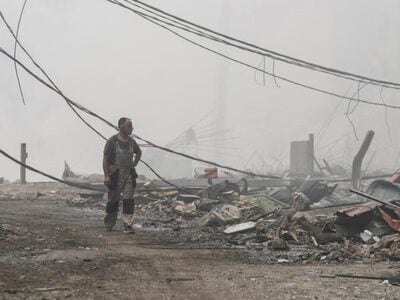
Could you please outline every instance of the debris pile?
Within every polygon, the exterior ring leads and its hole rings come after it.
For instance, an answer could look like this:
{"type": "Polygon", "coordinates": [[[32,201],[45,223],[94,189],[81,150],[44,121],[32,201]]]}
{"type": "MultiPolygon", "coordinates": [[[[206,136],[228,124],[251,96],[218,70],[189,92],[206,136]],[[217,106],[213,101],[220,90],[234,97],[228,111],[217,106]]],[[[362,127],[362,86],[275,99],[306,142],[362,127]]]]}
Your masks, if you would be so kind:
{"type": "MultiPolygon", "coordinates": [[[[227,248],[247,249],[250,253],[262,257],[269,261],[288,262],[313,260],[324,261],[339,261],[356,258],[399,259],[400,229],[400,175],[396,173],[386,180],[365,181],[362,177],[361,165],[374,133],[370,130],[354,159],[350,178],[342,178],[345,172],[323,160],[324,165],[318,163],[314,151],[314,138],[311,134],[308,141],[292,141],[290,152],[290,169],[285,176],[265,178],[256,177],[249,174],[244,177],[239,177],[234,173],[225,173],[224,177],[218,177],[222,173],[215,167],[195,168],[193,178],[158,180],[149,181],[141,175],[137,180],[135,200],[137,226],[152,230],[157,230],[165,232],[162,238],[168,239],[172,235],[179,235],[179,241],[186,241],[227,248]],[[367,188],[365,194],[359,191],[361,184],[367,188]],[[315,172],[314,163],[318,168],[319,172],[315,172]]],[[[69,194],[68,203],[74,206],[104,206],[107,198],[103,193],[107,191],[103,184],[103,176],[99,174],[76,175],[65,162],[63,178],[67,182],[83,184],[100,189],[92,192],[69,194]]],[[[52,192],[39,191],[35,197],[50,197],[52,192]]]]}
{"type": "Polygon", "coordinates": [[[150,192],[142,191],[139,196],[150,200],[139,205],[142,218],[146,222],[141,226],[170,228],[179,234],[192,230],[194,235],[210,235],[209,239],[216,239],[227,248],[242,248],[269,261],[288,262],[313,260],[324,261],[340,261],[357,258],[385,258],[400,259],[400,201],[383,199],[391,198],[400,189],[396,184],[385,181],[373,181],[368,190],[373,195],[385,196],[379,201],[367,201],[365,197],[333,194],[338,185],[329,185],[318,180],[300,182],[297,187],[287,186],[273,189],[264,187],[265,193],[261,193],[259,188],[255,189],[253,184],[242,178],[239,185],[226,180],[203,188],[188,186],[194,194],[185,194],[175,190],[154,191],[155,184],[145,184],[144,189],[149,188],[150,192]],[[286,199],[282,196],[289,190],[293,190],[286,199]]]}

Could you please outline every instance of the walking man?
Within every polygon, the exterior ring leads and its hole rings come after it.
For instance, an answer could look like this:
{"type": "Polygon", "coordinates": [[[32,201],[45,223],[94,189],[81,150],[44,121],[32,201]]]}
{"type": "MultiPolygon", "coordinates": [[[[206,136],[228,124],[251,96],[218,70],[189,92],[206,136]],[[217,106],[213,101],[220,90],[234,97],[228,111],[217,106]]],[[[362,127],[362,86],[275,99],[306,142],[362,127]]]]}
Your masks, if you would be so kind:
{"type": "Polygon", "coordinates": [[[104,219],[104,224],[107,231],[111,231],[117,220],[120,200],[122,194],[122,219],[124,226],[124,233],[134,233],[133,224],[134,202],[134,192],[136,185],[137,174],[135,168],[140,160],[142,153],[137,143],[130,135],[133,130],[132,121],[124,117],[119,119],[118,123],[119,133],[108,139],[105,146],[103,159],[104,183],[108,188],[108,201],[106,207],[106,215],[104,219]]]}

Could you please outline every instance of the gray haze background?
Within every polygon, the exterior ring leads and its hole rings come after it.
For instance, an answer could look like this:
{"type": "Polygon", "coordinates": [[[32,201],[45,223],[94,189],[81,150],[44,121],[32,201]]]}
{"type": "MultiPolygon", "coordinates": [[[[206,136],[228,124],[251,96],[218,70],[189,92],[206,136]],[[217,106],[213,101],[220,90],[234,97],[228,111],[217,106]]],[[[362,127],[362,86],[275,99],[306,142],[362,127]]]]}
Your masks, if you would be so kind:
{"type": "MultiPolygon", "coordinates": [[[[267,86],[257,85],[253,71],[222,59],[193,46],[133,14],[102,0],[30,0],[27,5],[21,27],[20,38],[23,44],[55,80],[68,96],[114,122],[121,116],[131,116],[138,134],[160,144],[166,144],[214,108],[221,86],[226,92],[226,126],[237,139],[228,144],[229,154],[218,158],[236,167],[242,168],[255,149],[263,154],[266,160],[273,162],[272,156],[288,164],[290,141],[306,139],[309,133],[315,133],[318,152],[320,158],[331,157],[332,162],[347,164],[359,145],[345,116],[347,102],[279,82],[281,88],[277,88],[271,78],[267,78],[267,86]],[[333,147],[327,146],[336,139],[340,141],[333,147]],[[330,126],[320,135],[328,119],[330,126]]],[[[242,1],[214,0],[193,1],[181,0],[159,1],[152,0],[147,2],[170,12],[211,28],[282,53],[325,65],[373,77],[400,82],[399,60],[400,44],[400,1],[346,0],[325,1],[315,0],[293,1],[283,0],[264,0],[242,1]]],[[[27,105],[23,106],[17,86],[12,62],[0,55],[0,147],[18,158],[20,142],[28,143],[28,163],[57,176],[61,176],[64,160],[68,161],[74,170],[87,173],[100,172],[104,142],[79,121],[62,100],[20,71],[27,105]]],[[[392,139],[389,138],[384,109],[360,104],[352,116],[361,140],[370,128],[377,132],[368,156],[377,151],[370,169],[383,168],[393,171],[399,167],[400,136],[398,132],[400,110],[387,110],[387,117],[392,139]]],[[[348,95],[356,92],[357,84],[286,66],[276,62],[276,73],[297,80],[348,95]]],[[[15,29],[23,0],[0,0],[0,9],[15,29]]],[[[0,175],[15,181],[19,175],[19,167],[0,156],[0,175]]],[[[254,55],[244,55],[220,46],[215,48],[244,59],[256,67],[262,59],[254,55]]],[[[13,40],[4,27],[0,25],[0,46],[12,52],[13,40]]],[[[361,93],[362,97],[381,101],[378,88],[365,88],[361,93]]],[[[387,103],[400,104],[399,93],[387,90],[382,92],[387,103]]],[[[108,137],[115,132],[96,121],[92,121],[108,137]]],[[[27,180],[46,180],[42,177],[29,172],[27,180]]],[[[206,158],[215,159],[212,153],[199,153],[206,158]]],[[[272,63],[267,60],[267,67],[271,70],[272,63]]]]}

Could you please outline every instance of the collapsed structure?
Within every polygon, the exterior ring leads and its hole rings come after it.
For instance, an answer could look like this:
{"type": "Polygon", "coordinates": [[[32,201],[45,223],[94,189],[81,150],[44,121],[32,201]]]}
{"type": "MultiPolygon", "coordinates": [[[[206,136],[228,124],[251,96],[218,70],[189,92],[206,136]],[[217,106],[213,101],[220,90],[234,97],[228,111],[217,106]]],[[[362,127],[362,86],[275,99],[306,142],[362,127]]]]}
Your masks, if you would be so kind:
{"type": "MultiPolygon", "coordinates": [[[[291,165],[290,172],[281,178],[259,178],[248,176],[234,176],[218,177],[218,169],[213,167],[197,169],[195,178],[173,179],[169,180],[173,187],[161,180],[150,180],[140,177],[136,191],[137,225],[142,227],[167,228],[184,236],[184,229],[196,228],[195,232],[189,233],[204,237],[226,247],[237,247],[251,250],[255,255],[263,256],[268,260],[283,262],[306,260],[341,260],[350,258],[371,257],[400,259],[400,174],[394,174],[390,177],[381,175],[363,181],[363,186],[367,186],[366,193],[360,192],[361,170],[362,161],[375,134],[370,130],[353,161],[352,178],[343,178],[342,174],[336,174],[325,160],[322,168],[314,156],[313,135],[306,141],[292,142],[290,151],[291,165]],[[318,171],[313,171],[316,164],[318,171]]],[[[76,182],[101,185],[101,176],[82,177],[74,174],[66,164],[63,179],[76,182]]]]}

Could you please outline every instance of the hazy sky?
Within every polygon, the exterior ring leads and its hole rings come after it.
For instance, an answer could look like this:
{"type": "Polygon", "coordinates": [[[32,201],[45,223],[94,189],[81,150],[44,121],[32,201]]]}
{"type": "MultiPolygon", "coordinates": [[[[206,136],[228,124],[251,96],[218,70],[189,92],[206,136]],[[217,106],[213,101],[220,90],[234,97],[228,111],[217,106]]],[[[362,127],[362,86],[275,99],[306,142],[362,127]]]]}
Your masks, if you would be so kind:
{"type": "MultiPolygon", "coordinates": [[[[129,12],[102,0],[30,0],[27,4],[20,32],[20,40],[36,59],[53,78],[66,95],[115,123],[120,116],[132,117],[137,134],[160,144],[166,144],[210,111],[214,111],[221,90],[225,91],[226,127],[232,130],[229,135],[236,138],[234,142],[227,144],[225,148],[236,148],[221,158],[224,162],[241,168],[255,149],[268,161],[274,156],[287,164],[290,141],[306,139],[309,133],[316,133],[316,144],[320,147],[340,139],[334,148],[326,146],[316,153],[320,158],[331,157],[333,162],[342,163],[345,148],[349,157],[360,146],[345,115],[347,101],[305,90],[280,81],[280,88],[276,87],[272,78],[266,77],[266,87],[256,84],[254,71],[215,56],[182,40],[129,12]]],[[[399,60],[400,48],[399,26],[400,4],[395,0],[379,1],[264,0],[242,1],[215,0],[193,1],[183,0],[157,1],[153,0],[148,3],[200,24],[275,51],[317,63],[376,78],[400,82],[399,60]]],[[[0,120],[1,148],[19,158],[19,144],[26,141],[29,154],[28,163],[56,176],[61,176],[64,160],[68,161],[76,171],[89,173],[101,172],[101,161],[104,142],[79,121],[62,99],[33,80],[21,70],[21,79],[27,104],[23,106],[19,93],[12,62],[0,54],[0,120]]],[[[377,131],[369,155],[377,150],[372,168],[396,169],[395,161],[400,149],[399,110],[388,110],[387,115],[392,141],[389,139],[384,108],[360,105],[351,116],[361,140],[369,128],[377,131]]],[[[337,79],[277,63],[275,67],[276,74],[350,96],[357,88],[357,83],[337,79]]],[[[0,8],[15,30],[23,0],[0,0],[0,8]]],[[[246,61],[255,66],[260,65],[261,57],[239,52],[204,40],[205,44],[246,61]]],[[[0,156],[0,175],[13,180],[18,177],[19,167],[0,156]]],[[[0,30],[0,46],[12,53],[14,42],[2,24],[0,30]]],[[[361,92],[361,97],[381,101],[379,89],[367,87],[361,92]]],[[[400,105],[399,92],[384,90],[383,95],[386,102],[400,105]]],[[[95,120],[94,124],[108,137],[115,132],[95,120]]],[[[28,173],[28,180],[43,180],[43,177],[28,173]]],[[[202,152],[205,158],[215,158],[208,152],[202,152]]],[[[266,64],[271,72],[272,62],[267,60],[266,64]]],[[[20,50],[18,57],[27,62],[20,50]]],[[[262,75],[256,74],[258,81],[262,81],[262,75]]]]}

